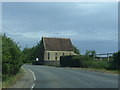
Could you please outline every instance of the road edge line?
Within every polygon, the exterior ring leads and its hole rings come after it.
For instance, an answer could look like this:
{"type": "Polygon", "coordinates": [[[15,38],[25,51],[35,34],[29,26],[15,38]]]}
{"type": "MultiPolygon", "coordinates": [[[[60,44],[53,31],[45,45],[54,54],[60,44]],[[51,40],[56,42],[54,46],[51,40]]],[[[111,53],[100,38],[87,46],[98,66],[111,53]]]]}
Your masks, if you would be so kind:
{"type": "Polygon", "coordinates": [[[31,90],[34,90],[32,89],[36,86],[35,85],[34,83],[31,87],[31,90]]]}
{"type": "MultiPolygon", "coordinates": [[[[34,82],[36,80],[35,73],[34,75],[33,71],[27,68],[33,75],[34,79],[34,82]]],[[[31,90],[34,90],[32,89],[36,86],[35,85],[34,83],[31,87],[31,90]]]]}
{"type": "Polygon", "coordinates": [[[34,79],[35,80],[36,80],[35,73],[34,75],[33,71],[27,68],[30,72],[32,72],[34,79]]]}

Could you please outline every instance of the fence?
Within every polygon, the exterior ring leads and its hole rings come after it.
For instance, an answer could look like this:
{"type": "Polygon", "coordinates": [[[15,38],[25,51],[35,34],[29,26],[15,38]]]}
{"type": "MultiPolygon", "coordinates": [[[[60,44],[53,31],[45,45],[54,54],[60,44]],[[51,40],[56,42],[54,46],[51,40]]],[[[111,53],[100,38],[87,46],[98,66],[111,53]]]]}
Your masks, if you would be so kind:
{"type": "Polygon", "coordinates": [[[105,53],[101,54],[95,54],[95,58],[96,60],[100,60],[104,59],[111,60],[114,53],[105,53]]]}

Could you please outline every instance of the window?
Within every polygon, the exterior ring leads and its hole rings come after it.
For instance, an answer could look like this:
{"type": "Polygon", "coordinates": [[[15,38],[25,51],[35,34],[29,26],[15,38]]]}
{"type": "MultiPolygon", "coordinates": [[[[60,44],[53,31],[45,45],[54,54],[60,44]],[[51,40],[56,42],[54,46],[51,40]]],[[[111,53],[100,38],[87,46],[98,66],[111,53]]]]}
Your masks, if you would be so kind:
{"type": "Polygon", "coordinates": [[[48,61],[50,58],[50,53],[48,51],[48,61]]]}
{"type": "Polygon", "coordinates": [[[55,60],[57,60],[57,53],[55,53],[55,60]]]}
{"type": "Polygon", "coordinates": [[[63,51],[63,55],[64,57],[64,53],[63,51]]]}

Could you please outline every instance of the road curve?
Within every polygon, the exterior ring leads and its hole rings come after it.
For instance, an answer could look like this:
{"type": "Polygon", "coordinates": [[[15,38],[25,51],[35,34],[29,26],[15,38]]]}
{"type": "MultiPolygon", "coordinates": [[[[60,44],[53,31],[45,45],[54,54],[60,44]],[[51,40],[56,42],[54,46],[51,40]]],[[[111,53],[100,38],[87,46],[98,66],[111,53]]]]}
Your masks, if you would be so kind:
{"type": "Polygon", "coordinates": [[[69,69],[58,67],[43,66],[39,65],[24,65],[21,67],[29,69],[34,73],[34,77],[35,77],[34,83],[32,88],[118,88],[118,75],[104,73],[98,72],[87,71],[83,70],[73,69],[69,69]]]}

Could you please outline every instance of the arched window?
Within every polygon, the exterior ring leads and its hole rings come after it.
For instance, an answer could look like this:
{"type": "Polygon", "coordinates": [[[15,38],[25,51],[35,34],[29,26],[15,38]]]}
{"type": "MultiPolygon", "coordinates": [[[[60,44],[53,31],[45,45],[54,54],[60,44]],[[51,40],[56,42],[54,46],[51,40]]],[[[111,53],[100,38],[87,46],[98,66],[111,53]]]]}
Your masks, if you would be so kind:
{"type": "Polygon", "coordinates": [[[48,51],[48,61],[50,58],[50,53],[48,51]]]}

